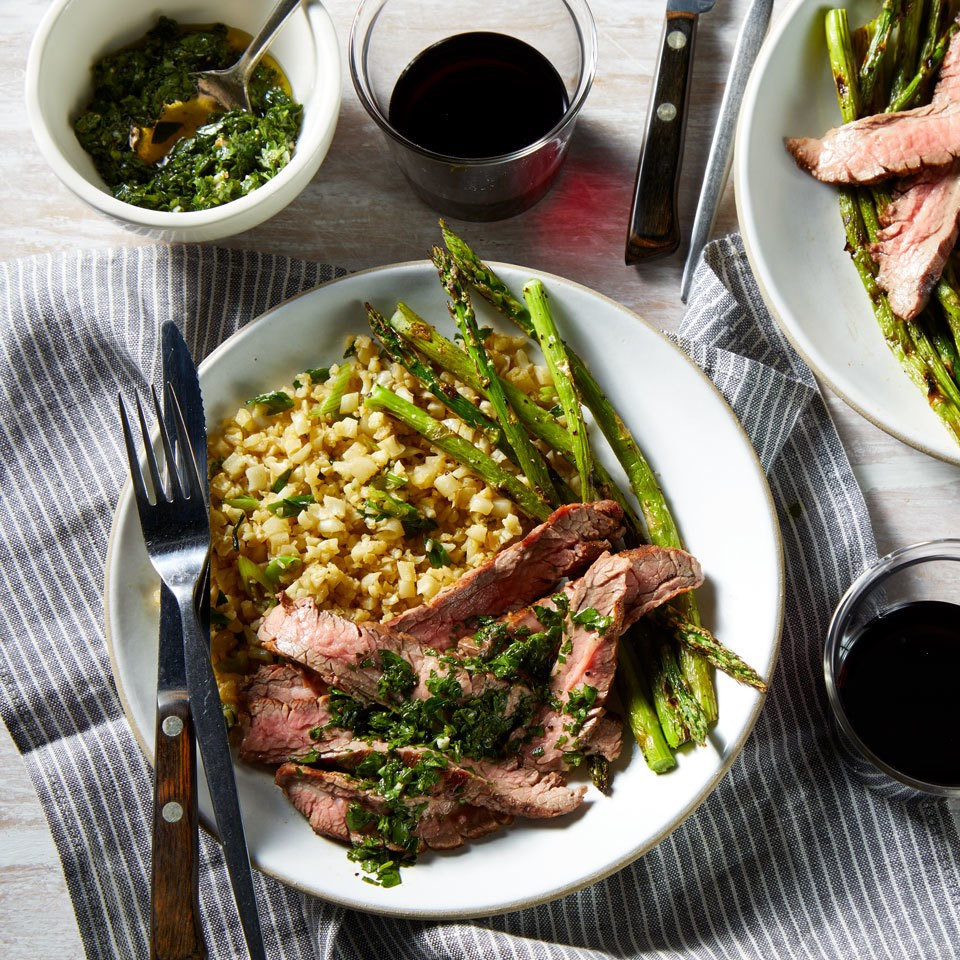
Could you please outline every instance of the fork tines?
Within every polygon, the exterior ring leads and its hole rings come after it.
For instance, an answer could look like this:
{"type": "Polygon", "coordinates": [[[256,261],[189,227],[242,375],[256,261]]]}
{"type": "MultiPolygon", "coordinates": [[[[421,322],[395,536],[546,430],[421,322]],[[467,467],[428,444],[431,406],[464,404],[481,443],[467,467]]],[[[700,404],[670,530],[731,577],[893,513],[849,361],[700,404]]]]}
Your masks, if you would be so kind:
{"type": "Polygon", "coordinates": [[[180,455],[179,461],[174,453],[175,448],[163,417],[156,388],[151,386],[152,400],[170,483],[170,491],[166,490],[150,435],[139,394],[135,394],[136,408],[146,460],[155,499],[150,501],[141,471],[138,467],[139,460],[129,421],[129,417],[122,394],[118,394],[120,414],[132,482],[138,503],[174,502],[178,500],[197,498],[202,502],[203,496],[198,467],[194,459],[178,398],[172,385],[168,382],[166,386],[168,402],[173,410],[176,433],[176,448],[180,455]]]}

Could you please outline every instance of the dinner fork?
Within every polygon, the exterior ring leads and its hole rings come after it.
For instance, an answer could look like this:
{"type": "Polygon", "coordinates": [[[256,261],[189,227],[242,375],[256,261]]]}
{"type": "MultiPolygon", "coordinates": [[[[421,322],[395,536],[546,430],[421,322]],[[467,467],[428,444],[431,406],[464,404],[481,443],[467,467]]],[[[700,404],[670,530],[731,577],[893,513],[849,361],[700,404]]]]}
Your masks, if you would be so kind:
{"type": "Polygon", "coordinates": [[[154,501],[150,502],[123,398],[119,398],[120,414],[133,489],[149,558],[173,596],[179,612],[178,628],[161,637],[158,672],[157,721],[150,935],[151,960],[201,960],[207,956],[200,923],[198,888],[199,849],[196,783],[197,779],[194,717],[187,688],[183,636],[190,628],[200,630],[194,598],[209,546],[209,523],[200,478],[175,391],[167,384],[167,418],[162,417],[156,390],[152,394],[169,481],[165,488],[140,401],[136,398],[137,413],[154,501]],[[175,460],[169,426],[175,430],[181,461],[175,460]]]}

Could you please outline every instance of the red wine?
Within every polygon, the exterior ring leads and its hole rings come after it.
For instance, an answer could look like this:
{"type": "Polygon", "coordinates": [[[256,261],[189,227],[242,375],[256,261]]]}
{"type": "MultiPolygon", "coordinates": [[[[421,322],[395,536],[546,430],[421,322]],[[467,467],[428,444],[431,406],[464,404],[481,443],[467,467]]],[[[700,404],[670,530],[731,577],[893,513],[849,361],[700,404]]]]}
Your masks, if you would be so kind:
{"type": "Polygon", "coordinates": [[[516,38],[493,32],[472,32],[451,36],[421,51],[403,71],[392,92],[388,115],[391,125],[409,140],[423,148],[452,157],[489,158],[519,150],[539,140],[559,122],[568,108],[566,89],[556,69],[538,50],[516,38]]]}
{"type": "Polygon", "coordinates": [[[960,605],[938,601],[918,601],[901,605],[870,621],[852,637],[838,672],[838,692],[849,721],[865,745],[878,757],[898,771],[922,782],[951,786],[960,784],[960,754],[956,740],[956,699],[960,665],[960,605]]]}

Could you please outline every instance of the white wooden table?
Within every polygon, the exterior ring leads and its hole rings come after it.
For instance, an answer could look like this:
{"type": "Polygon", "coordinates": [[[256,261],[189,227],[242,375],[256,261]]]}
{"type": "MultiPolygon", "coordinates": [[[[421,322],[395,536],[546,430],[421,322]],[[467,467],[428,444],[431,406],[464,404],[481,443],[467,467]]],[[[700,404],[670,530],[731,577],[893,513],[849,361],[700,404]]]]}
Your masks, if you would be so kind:
{"type": "MultiPolygon", "coordinates": [[[[664,7],[663,1],[629,4],[616,0],[591,0],[600,36],[598,77],[577,126],[565,171],[550,195],[532,210],[511,220],[468,228],[488,258],[515,262],[567,276],[611,296],[665,329],[676,329],[684,309],[678,296],[683,254],[636,268],[624,267],[623,250],[631,192],[664,7]]],[[[364,112],[344,71],[343,102],[338,130],[329,154],[315,181],[295,203],[262,227],[227,242],[232,246],[266,250],[338,264],[351,270],[423,257],[436,237],[436,215],[416,200],[387,157],[379,132],[364,112]]],[[[46,8],[47,0],[0,4],[0,96],[0,179],[3,215],[0,219],[0,259],[84,247],[144,243],[95,215],[72,196],[50,172],[32,141],[23,105],[23,74],[30,39],[46,8]]],[[[71,960],[84,956],[59,863],[41,808],[15,748],[4,728],[0,737],[0,955],[5,960],[71,960]]],[[[910,542],[960,533],[960,468],[937,462],[888,437],[827,392],[827,400],[868,503],[881,553],[910,542]]],[[[729,58],[747,0],[723,0],[700,23],[682,186],[682,216],[688,234],[729,58]]],[[[344,47],[355,4],[352,0],[327,0],[344,47]]],[[[715,231],[719,235],[737,228],[732,187],[728,187],[715,231]]],[[[775,18],[790,1],[777,0],[775,18]]]]}

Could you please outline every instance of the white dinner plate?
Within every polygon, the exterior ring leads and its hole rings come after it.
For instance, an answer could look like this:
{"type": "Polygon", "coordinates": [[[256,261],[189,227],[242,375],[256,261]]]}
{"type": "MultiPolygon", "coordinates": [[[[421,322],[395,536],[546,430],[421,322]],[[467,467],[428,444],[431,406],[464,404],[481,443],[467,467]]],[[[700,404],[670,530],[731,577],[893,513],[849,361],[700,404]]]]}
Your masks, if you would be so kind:
{"type": "MultiPolygon", "coordinates": [[[[584,886],[629,863],[667,836],[705,799],[740,751],[764,702],[759,693],[718,676],[720,718],[704,748],[681,750],[677,769],[659,778],[648,770],[638,749],[629,744],[614,769],[609,796],[591,788],[583,807],[574,814],[551,821],[523,821],[457,851],[424,854],[398,887],[383,889],[362,882],[343,845],[318,837],[287,801],[267,771],[237,764],[237,779],[250,853],[258,867],[288,884],[347,906],[384,914],[439,918],[496,914],[547,900],[584,886]]],[[[622,306],[586,288],[560,278],[512,266],[497,265],[504,279],[517,290],[534,274],[545,281],[560,329],[590,366],[650,458],[668,493],[681,531],[706,572],[701,595],[705,622],[769,679],[779,650],[783,595],[782,552],[774,507],[755,453],[728,406],[702,372],[667,339],[622,306]]],[[[365,330],[364,300],[390,312],[399,298],[452,335],[452,327],[434,268],[425,261],[378,268],[336,280],[282,304],[243,328],[206,359],[199,369],[208,423],[213,428],[250,397],[290,381],[301,370],[330,363],[342,355],[346,335],[365,330]]],[[[129,483],[117,507],[107,562],[106,597],[107,632],[117,686],[133,730],[147,755],[152,756],[158,628],[157,583],[144,551],[129,483]]],[[[482,306],[477,308],[482,323],[507,324],[482,306]]],[[[205,822],[211,823],[211,808],[205,792],[200,801],[205,822]]],[[[602,451],[612,471],[618,467],[604,445],[602,451]]]]}
{"type": "MultiPolygon", "coordinates": [[[[951,463],[960,464],[960,449],[887,347],[858,274],[846,251],[836,188],[819,182],[798,168],[784,146],[785,137],[819,136],[841,123],[824,36],[824,17],[829,5],[819,0],[800,0],[780,18],[762,48],[744,95],[736,142],[735,191],[739,221],[748,257],[768,308],[803,358],[850,406],[890,434],[924,452],[951,463]]],[[[880,0],[855,0],[847,5],[851,30],[876,17],[880,0]]]]}

